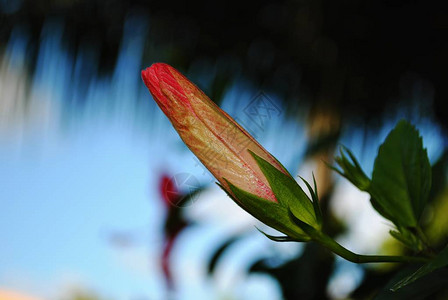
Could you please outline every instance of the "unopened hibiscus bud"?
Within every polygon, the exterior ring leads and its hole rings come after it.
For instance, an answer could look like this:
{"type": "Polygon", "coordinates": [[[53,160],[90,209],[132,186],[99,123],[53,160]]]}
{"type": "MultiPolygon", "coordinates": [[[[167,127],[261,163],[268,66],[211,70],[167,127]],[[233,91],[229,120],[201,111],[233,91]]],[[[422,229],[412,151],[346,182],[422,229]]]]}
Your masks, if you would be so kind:
{"type": "MultiPolygon", "coordinates": [[[[274,210],[286,211],[284,218],[289,219],[289,206],[286,202],[285,197],[299,197],[298,203],[293,204],[297,208],[290,210],[302,221],[312,226],[317,224],[312,204],[284,167],[232,118],[207,97],[200,89],[175,69],[167,64],[157,63],[142,71],[142,78],[158,105],[170,120],[184,142],[215,177],[226,192],[240,205],[254,216],[266,223],[272,223],[269,219],[276,219],[279,223],[281,218],[276,218],[274,210]],[[292,185],[282,188],[281,179],[297,186],[291,189],[292,185]]],[[[290,231],[283,228],[285,224],[267,224],[283,232],[290,231]]]]}
{"type": "Polygon", "coordinates": [[[198,88],[179,72],[170,66],[162,63],[156,63],[142,72],[143,80],[157,103],[170,120],[184,142],[199,159],[210,171],[223,186],[227,187],[227,183],[222,178],[226,178],[229,182],[237,183],[239,188],[271,201],[277,201],[265,177],[254,159],[247,150],[250,150],[273,165],[286,175],[287,171],[270,154],[227,114],[223,111],[198,88]]]}

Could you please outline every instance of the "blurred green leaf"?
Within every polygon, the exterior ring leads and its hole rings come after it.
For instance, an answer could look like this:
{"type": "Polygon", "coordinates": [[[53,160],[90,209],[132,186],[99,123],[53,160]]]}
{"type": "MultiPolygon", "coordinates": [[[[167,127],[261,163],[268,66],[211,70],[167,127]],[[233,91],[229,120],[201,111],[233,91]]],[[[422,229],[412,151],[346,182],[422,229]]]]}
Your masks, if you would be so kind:
{"type": "MultiPolygon", "coordinates": [[[[447,289],[448,279],[448,269],[439,269],[413,283],[413,284],[406,286],[396,291],[392,291],[391,289],[398,280],[415,272],[418,266],[409,266],[398,272],[377,294],[374,298],[376,300],[412,300],[435,299],[446,299],[445,297],[441,298],[436,296],[441,292],[447,289]]],[[[358,298],[362,300],[366,298],[358,298]]]]}
{"type": "MultiPolygon", "coordinates": [[[[443,268],[448,266],[448,246],[438,254],[433,260],[428,263],[424,265],[412,274],[404,278],[394,285],[390,290],[395,291],[407,285],[437,269],[443,268]]],[[[448,280],[448,276],[446,279],[448,280]]]]}
{"type": "Polygon", "coordinates": [[[320,225],[317,220],[312,202],[294,179],[290,175],[286,175],[268,162],[254,153],[249,151],[256,161],[261,170],[266,177],[272,190],[280,204],[286,208],[289,208],[296,218],[310,225],[315,228],[320,228],[320,225]]]}
{"type": "Polygon", "coordinates": [[[214,273],[219,260],[227,249],[241,239],[244,236],[239,235],[235,235],[227,240],[217,248],[210,260],[208,266],[208,274],[212,274],[214,273]]]}
{"type": "Polygon", "coordinates": [[[443,153],[433,165],[432,168],[432,177],[431,192],[429,197],[430,201],[434,200],[439,194],[443,192],[446,186],[447,181],[448,161],[448,148],[443,153]]]}
{"type": "Polygon", "coordinates": [[[327,284],[334,270],[334,256],[326,249],[315,243],[307,243],[303,245],[303,252],[294,259],[277,266],[273,266],[272,261],[277,262],[282,259],[275,255],[267,259],[262,259],[252,265],[249,272],[264,273],[268,274],[278,279],[278,283],[282,289],[283,295],[282,299],[329,299],[327,292],[327,284]]]}
{"type": "Polygon", "coordinates": [[[387,216],[395,223],[407,227],[416,227],[422,212],[427,201],[431,185],[431,169],[426,150],[423,147],[422,139],[415,127],[402,119],[397,125],[389,134],[384,142],[380,147],[374,166],[371,183],[369,191],[373,199],[376,203],[375,207],[379,207],[383,214],[387,216]]]}

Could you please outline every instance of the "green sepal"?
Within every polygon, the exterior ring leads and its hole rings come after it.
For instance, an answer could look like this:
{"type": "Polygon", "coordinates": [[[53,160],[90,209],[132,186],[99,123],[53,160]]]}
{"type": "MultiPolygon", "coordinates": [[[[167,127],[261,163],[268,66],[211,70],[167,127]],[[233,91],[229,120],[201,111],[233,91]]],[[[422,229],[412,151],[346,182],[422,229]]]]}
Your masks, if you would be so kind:
{"type": "Polygon", "coordinates": [[[282,172],[268,162],[251,151],[248,150],[255,160],[268,181],[270,186],[280,205],[291,210],[295,217],[316,228],[320,228],[320,225],[316,218],[312,202],[294,179],[293,177],[282,172]]]}
{"type": "Polygon", "coordinates": [[[269,239],[273,241],[280,242],[305,242],[308,240],[300,240],[292,238],[288,236],[276,236],[270,235],[266,233],[257,227],[255,227],[258,231],[264,235],[269,239]]]}
{"type": "Polygon", "coordinates": [[[322,224],[322,212],[320,207],[318,194],[317,190],[317,186],[314,174],[313,172],[313,178],[314,190],[311,186],[305,179],[300,176],[302,180],[306,185],[310,193],[312,198],[312,202],[316,218],[318,224],[320,228],[322,224]]]}
{"type": "Polygon", "coordinates": [[[237,187],[223,177],[229,186],[231,193],[227,191],[221,186],[232,199],[241,207],[250,214],[265,224],[281,232],[294,239],[302,241],[309,241],[310,239],[290,218],[288,209],[278,203],[256,196],[237,187]]]}
{"type": "Polygon", "coordinates": [[[398,231],[391,230],[389,231],[390,235],[402,243],[415,252],[419,252],[423,250],[424,246],[421,241],[422,240],[418,239],[416,235],[409,230],[401,226],[397,226],[398,230],[398,231]]]}
{"type": "Polygon", "coordinates": [[[302,231],[306,233],[306,235],[310,237],[311,239],[315,240],[319,237],[321,236],[321,231],[313,227],[299,219],[295,216],[291,210],[290,209],[289,214],[290,218],[302,231]]]}
{"type": "Polygon", "coordinates": [[[426,150],[423,147],[422,139],[417,129],[412,125],[402,119],[389,134],[379,149],[378,154],[375,160],[371,183],[369,191],[376,203],[375,207],[380,207],[382,212],[393,222],[404,227],[416,227],[429,195],[431,184],[431,169],[426,150]]]}
{"type": "Polygon", "coordinates": [[[348,180],[359,189],[363,191],[368,191],[371,183],[370,179],[367,176],[362,169],[356,158],[348,148],[341,146],[340,151],[340,156],[336,156],[335,160],[340,169],[334,166],[329,165],[330,168],[335,171],[348,180]],[[347,153],[350,158],[350,161],[346,155],[347,153]]]}

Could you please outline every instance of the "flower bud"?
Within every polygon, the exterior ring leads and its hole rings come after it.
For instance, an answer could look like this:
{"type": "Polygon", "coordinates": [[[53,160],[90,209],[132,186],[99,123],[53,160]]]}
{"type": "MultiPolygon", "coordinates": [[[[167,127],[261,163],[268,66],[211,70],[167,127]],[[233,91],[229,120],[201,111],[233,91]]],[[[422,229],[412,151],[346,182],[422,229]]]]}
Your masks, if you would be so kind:
{"type": "Polygon", "coordinates": [[[270,163],[283,173],[288,174],[281,164],[269,153],[231,117],[221,109],[213,102],[195,85],[174,68],[166,64],[156,63],[142,72],[142,78],[158,105],[167,116],[184,142],[227,191],[231,193],[227,181],[237,185],[241,189],[265,199],[278,202],[270,187],[268,182],[253,157],[248,151],[249,150],[270,163]]]}
{"type": "Polygon", "coordinates": [[[318,202],[312,202],[285,168],[234,120],[207,97],[201,90],[175,69],[168,65],[160,63],[156,63],[142,72],[142,78],[158,105],[167,116],[183,141],[216,178],[230,197],[245,210],[264,223],[288,235],[280,238],[270,237],[276,240],[283,240],[308,241],[316,230],[320,230],[321,224],[318,202]]]}

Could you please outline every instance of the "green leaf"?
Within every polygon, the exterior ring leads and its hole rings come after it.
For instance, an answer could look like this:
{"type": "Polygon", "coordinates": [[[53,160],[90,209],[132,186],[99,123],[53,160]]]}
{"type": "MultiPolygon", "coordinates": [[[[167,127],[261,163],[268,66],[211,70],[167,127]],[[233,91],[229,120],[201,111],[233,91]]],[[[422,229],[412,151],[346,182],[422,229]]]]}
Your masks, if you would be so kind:
{"type": "Polygon", "coordinates": [[[431,184],[431,169],[426,150],[423,147],[422,139],[415,127],[403,120],[399,122],[395,128],[390,132],[385,141],[380,147],[374,166],[371,183],[368,190],[372,197],[372,200],[376,202],[374,206],[379,208],[383,215],[388,216],[390,220],[397,224],[407,227],[416,227],[421,214],[427,201],[431,184]]]}
{"type": "Polygon", "coordinates": [[[226,192],[236,203],[250,214],[265,224],[285,234],[290,237],[300,241],[308,241],[311,239],[289,218],[289,210],[280,204],[257,196],[240,189],[224,178],[228,184],[231,190],[232,195],[224,189],[226,192]]]}
{"type": "Polygon", "coordinates": [[[392,215],[390,215],[386,212],[384,211],[383,207],[379,205],[378,201],[377,201],[373,198],[372,193],[369,194],[371,195],[370,202],[373,207],[380,215],[389,220],[393,220],[394,219],[392,215]]]}
{"type": "Polygon", "coordinates": [[[261,170],[267,179],[271,188],[279,203],[281,205],[286,208],[289,208],[294,215],[296,217],[302,221],[316,228],[320,228],[320,225],[316,219],[312,202],[297,183],[292,176],[285,174],[265,160],[249,150],[249,151],[256,161],[261,170]]]}
{"type": "Polygon", "coordinates": [[[405,286],[426,275],[434,271],[434,270],[442,268],[448,266],[448,246],[438,254],[433,260],[428,263],[424,265],[412,274],[404,278],[394,285],[391,289],[393,292],[405,286]]]}
{"type": "MultiPolygon", "coordinates": [[[[421,240],[418,238],[414,232],[409,230],[413,228],[408,228],[398,223],[395,223],[396,228],[397,227],[398,231],[391,230],[389,231],[390,235],[396,239],[415,252],[421,252],[424,247],[421,240]]],[[[378,203],[375,199],[371,198],[370,201],[375,210],[380,213],[383,217],[390,220],[394,220],[393,216],[388,215],[378,203]]]]}

